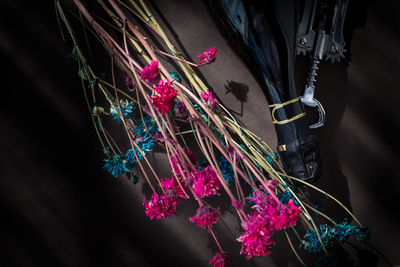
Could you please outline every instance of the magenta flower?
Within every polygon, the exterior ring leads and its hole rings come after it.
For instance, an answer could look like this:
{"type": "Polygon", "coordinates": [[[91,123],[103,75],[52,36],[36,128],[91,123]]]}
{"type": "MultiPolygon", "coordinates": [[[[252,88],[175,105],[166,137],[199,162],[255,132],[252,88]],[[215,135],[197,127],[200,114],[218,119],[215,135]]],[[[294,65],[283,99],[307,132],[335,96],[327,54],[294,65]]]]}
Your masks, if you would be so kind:
{"type": "Polygon", "coordinates": [[[280,216],[278,225],[280,230],[281,229],[285,229],[296,224],[297,221],[301,214],[301,207],[297,207],[294,203],[293,199],[290,199],[285,208],[280,216]]]}
{"type": "Polygon", "coordinates": [[[228,261],[228,253],[226,252],[217,252],[213,258],[210,262],[209,264],[211,265],[212,263],[214,266],[215,267],[227,267],[229,266],[228,261]]]}
{"type": "Polygon", "coordinates": [[[217,191],[223,186],[218,178],[216,173],[212,167],[208,165],[208,167],[202,169],[202,170],[194,172],[193,175],[193,189],[197,196],[201,198],[213,195],[218,194],[217,191]]]}
{"type": "Polygon", "coordinates": [[[155,84],[159,82],[161,78],[160,72],[159,65],[158,61],[152,61],[151,64],[144,67],[141,72],[141,78],[148,82],[150,82],[155,84]]]}
{"type": "Polygon", "coordinates": [[[153,194],[149,202],[148,202],[146,198],[143,201],[143,205],[145,208],[146,215],[152,219],[160,219],[165,218],[176,213],[176,207],[179,203],[176,196],[169,196],[163,195],[159,196],[158,194],[154,193],[153,194]]]}
{"type": "Polygon", "coordinates": [[[164,178],[159,180],[164,188],[166,195],[171,197],[176,196],[183,198],[188,199],[187,195],[186,197],[182,189],[179,185],[177,181],[173,178],[164,178]]]}
{"type": "Polygon", "coordinates": [[[172,87],[171,86],[170,82],[165,82],[161,80],[160,80],[159,84],[154,88],[155,90],[154,94],[152,95],[151,100],[153,105],[160,113],[164,114],[168,112],[171,109],[173,102],[177,95],[177,91],[172,87]]]}
{"type": "Polygon", "coordinates": [[[216,47],[215,47],[205,50],[202,55],[201,55],[197,57],[201,59],[200,60],[199,64],[208,64],[214,62],[217,54],[218,54],[216,47]]]}
{"type": "MultiPolygon", "coordinates": [[[[271,195],[268,195],[261,191],[259,192],[256,191],[253,197],[248,198],[256,204],[251,208],[256,209],[248,216],[248,220],[242,224],[244,231],[242,235],[237,240],[242,243],[241,254],[245,254],[248,259],[254,256],[264,256],[269,254],[271,246],[275,243],[271,238],[274,232],[295,225],[301,213],[301,207],[297,207],[291,199],[287,205],[284,205],[280,202],[275,200],[271,195]]],[[[269,184],[270,189],[275,188],[275,182],[269,184]]]]}
{"type": "Polygon", "coordinates": [[[236,240],[243,243],[240,252],[241,254],[245,254],[248,260],[254,256],[265,256],[271,253],[271,246],[276,243],[270,239],[274,231],[274,226],[273,221],[266,217],[259,211],[253,211],[252,215],[248,216],[248,221],[244,222],[242,226],[244,230],[243,234],[236,240]]]}
{"type": "Polygon", "coordinates": [[[203,92],[202,92],[200,96],[211,109],[214,110],[219,103],[219,102],[216,98],[212,93],[212,92],[208,90],[203,92]]]}
{"type": "Polygon", "coordinates": [[[194,217],[190,217],[189,220],[195,223],[199,226],[205,229],[212,227],[212,226],[218,219],[221,215],[219,212],[219,208],[216,209],[216,210],[204,205],[197,209],[196,215],[194,217]]]}

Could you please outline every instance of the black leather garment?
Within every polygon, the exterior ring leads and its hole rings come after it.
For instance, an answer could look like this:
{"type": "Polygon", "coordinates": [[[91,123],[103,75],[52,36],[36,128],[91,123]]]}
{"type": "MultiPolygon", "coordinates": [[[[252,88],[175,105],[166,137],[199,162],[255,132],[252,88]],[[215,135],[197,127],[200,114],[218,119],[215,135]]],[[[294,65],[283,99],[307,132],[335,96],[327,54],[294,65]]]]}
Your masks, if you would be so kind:
{"type": "Polygon", "coordinates": [[[301,7],[294,1],[270,0],[266,1],[254,0],[247,1],[235,0],[225,0],[213,1],[209,0],[208,5],[224,35],[254,74],[263,89],[269,104],[278,139],[278,150],[281,161],[288,175],[310,182],[314,181],[321,176],[321,163],[317,138],[310,132],[303,105],[299,99],[300,95],[296,87],[294,77],[294,66],[296,54],[296,36],[298,25],[297,14],[301,7]]]}

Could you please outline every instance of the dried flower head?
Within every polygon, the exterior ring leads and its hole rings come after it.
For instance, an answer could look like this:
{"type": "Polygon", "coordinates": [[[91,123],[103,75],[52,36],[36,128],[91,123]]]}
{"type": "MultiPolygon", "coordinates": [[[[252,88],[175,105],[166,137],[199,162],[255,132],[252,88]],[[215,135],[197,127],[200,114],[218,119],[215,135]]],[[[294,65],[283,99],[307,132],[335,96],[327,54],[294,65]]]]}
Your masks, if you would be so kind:
{"type": "Polygon", "coordinates": [[[210,262],[209,264],[211,265],[212,263],[214,266],[215,267],[227,267],[229,266],[228,259],[228,253],[226,252],[217,252],[213,258],[210,262]]]}
{"type": "Polygon", "coordinates": [[[146,198],[143,201],[143,205],[145,208],[146,215],[152,219],[160,219],[165,218],[176,213],[176,207],[179,203],[176,196],[172,196],[160,195],[153,193],[149,202],[146,198]]]}
{"type": "Polygon", "coordinates": [[[161,78],[160,72],[159,65],[158,61],[152,61],[151,64],[148,65],[143,68],[141,72],[141,78],[148,82],[154,83],[155,84],[159,82],[161,78]]]}
{"type": "Polygon", "coordinates": [[[223,186],[217,176],[216,171],[215,173],[214,169],[210,166],[207,167],[202,169],[202,170],[194,172],[193,177],[193,189],[197,196],[201,198],[206,197],[204,196],[209,196],[218,194],[218,190],[223,186]]]}
{"type": "Polygon", "coordinates": [[[195,216],[194,217],[190,217],[189,220],[195,223],[199,226],[205,229],[212,227],[212,226],[218,219],[221,215],[219,212],[219,208],[215,209],[213,209],[208,206],[203,205],[198,208],[195,216]]]}
{"type": "Polygon", "coordinates": [[[208,64],[214,62],[218,53],[216,47],[215,47],[205,50],[202,55],[201,55],[197,57],[201,59],[200,60],[199,64],[208,64]]]}
{"type": "Polygon", "coordinates": [[[155,89],[153,96],[152,94],[151,100],[153,105],[160,113],[164,114],[168,112],[171,109],[173,102],[177,95],[177,91],[172,87],[171,86],[170,82],[165,82],[161,80],[160,81],[156,87],[155,85],[154,91],[155,89]]]}
{"type": "Polygon", "coordinates": [[[176,180],[177,179],[171,178],[162,178],[164,179],[160,179],[160,181],[164,189],[167,196],[177,196],[183,198],[188,199],[187,195],[186,197],[181,187],[176,180]]]}
{"type": "Polygon", "coordinates": [[[220,104],[218,100],[216,98],[212,93],[211,91],[207,90],[203,92],[202,92],[200,96],[204,101],[210,108],[210,109],[214,110],[218,104],[220,104]]]}

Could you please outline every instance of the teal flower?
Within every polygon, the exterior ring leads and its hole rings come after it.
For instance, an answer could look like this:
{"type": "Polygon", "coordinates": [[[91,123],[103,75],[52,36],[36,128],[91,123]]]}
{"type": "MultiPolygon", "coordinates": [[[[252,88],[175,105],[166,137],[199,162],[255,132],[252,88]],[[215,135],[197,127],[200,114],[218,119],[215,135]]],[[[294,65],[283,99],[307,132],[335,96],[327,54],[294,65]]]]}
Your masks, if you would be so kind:
{"type": "Polygon", "coordinates": [[[131,170],[133,166],[130,164],[126,158],[120,155],[115,155],[111,158],[103,160],[107,163],[103,166],[103,169],[107,170],[110,174],[117,178],[123,174],[130,171],[131,170]]]}
{"type": "Polygon", "coordinates": [[[135,142],[135,154],[134,152],[132,148],[127,151],[125,155],[130,164],[134,165],[138,161],[135,155],[136,152],[138,159],[143,161],[144,157],[143,154],[139,151],[138,146],[142,152],[147,155],[154,149],[155,143],[154,135],[158,132],[158,128],[153,118],[147,115],[143,118],[144,120],[144,124],[142,119],[139,119],[137,126],[134,130],[137,137],[138,141],[135,142]]]}
{"type": "Polygon", "coordinates": [[[304,248],[310,252],[316,253],[321,251],[323,247],[329,247],[335,242],[343,242],[351,236],[355,236],[357,240],[362,241],[370,236],[370,232],[367,226],[362,226],[358,228],[349,224],[346,218],[345,221],[336,225],[336,227],[331,227],[325,224],[320,226],[318,232],[322,242],[322,246],[319,240],[315,230],[308,230],[304,240],[302,241],[304,248]]]}
{"type": "Polygon", "coordinates": [[[232,166],[225,157],[222,156],[220,161],[218,161],[218,164],[222,174],[227,183],[229,184],[229,183],[234,181],[234,174],[232,166]]]}
{"type": "MultiPolygon", "coordinates": [[[[282,204],[287,204],[292,198],[296,206],[300,206],[300,205],[297,200],[296,200],[291,192],[288,189],[283,192],[284,193],[278,194],[277,195],[278,199],[280,200],[282,204]]],[[[293,185],[291,185],[290,188],[295,194],[297,192],[297,188],[293,185]]]]}
{"type": "Polygon", "coordinates": [[[267,155],[267,162],[272,165],[274,164],[277,159],[278,161],[278,154],[272,151],[268,154],[270,155],[267,155]]]}
{"type": "Polygon", "coordinates": [[[173,79],[180,83],[182,82],[182,80],[180,76],[177,72],[169,72],[170,76],[171,74],[172,79],[173,79]]]}
{"type": "MultiPolygon", "coordinates": [[[[133,114],[136,109],[133,102],[129,102],[126,100],[120,100],[120,106],[122,110],[122,114],[125,120],[126,119],[131,119],[133,116],[133,114]]],[[[118,104],[114,104],[116,105],[111,105],[110,110],[110,114],[113,116],[114,120],[118,121],[118,122],[122,123],[122,121],[120,117],[120,112],[118,104]]]]}

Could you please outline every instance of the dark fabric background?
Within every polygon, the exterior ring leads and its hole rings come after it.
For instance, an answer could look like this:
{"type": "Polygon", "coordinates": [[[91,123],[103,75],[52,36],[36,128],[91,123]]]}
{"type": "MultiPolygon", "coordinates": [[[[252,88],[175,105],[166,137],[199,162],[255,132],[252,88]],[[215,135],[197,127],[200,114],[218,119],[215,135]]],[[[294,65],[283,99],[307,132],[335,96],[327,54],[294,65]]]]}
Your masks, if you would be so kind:
{"type": "MultiPolygon", "coordinates": [[[[66,57],[72,46],[70,42],[64,43],[60,35],[52,1],[3,0],[0,4],[1,99],[0,104],[0,266],[206,266],[216,250],[216,246],[204,231],[186,219],[194,213],[195,205],[191,202],[183,203],[176,215],[163,221],[151,221],[145,215],[141,202],[148,190],[141,180],[135,187],[125,179],[114,179],[101,169],[103,156],[85,104],[75,62],[66,57]]],[[[400,177],[398,173],[400,144],[397,139],[400,133],[399,90],[400,48],[400,2],[392,0],[378,3],[370,3],[367,9],[368,17],[365,24],[364,6],[353,6],[352,15],[360,28],[355,30],[351,44],[352,60],[347,68],[344,64],[321,64],[318,78],[316,95],[325,106],[328,114],[328,126],[315,132],[320,138],[324,167],[324,178],[316,184],[336,196],[354,211],[361,221],[370,227],[373,233],[372,244],[394,265],[400,265],[399,197],[400,177]]],[[[156,0],[165,20],[173,29],[178,42],[193,59],[207,47],[217,46],[220,53],[215,64],[202,68],[201,73],[227,106],[241,115],[240,119],[252,130],[274,147],[276,140],[262,91],[252,76],[226,43],[217,30],[203,3],[199,1],[156,0]],[[234,97],[226,88],[248,91],[246,102],[234,97]]],[[[230,212],[226,212],[223,221],[216,226],[216,231],[224,248],[231,252],[231,266],[299,266],[281,235],[276,237],[278,243],[270,257],[248,261],[239,255],[238,231],[239,225],[230,212]]],[[[298,80],[303,79],[307,68],[301,57],[298,64],[298,80]]],[[[328,206],[332,214],[341,219],[345,215],[337,208],[328,206]]],[[[156,153],[152,159],[155,165],[162,156],[156,153]]],[[[162,162],[157,167],[164,176],[165,169],[162,162]]],[[[380,256],[379,266],[387,266],[380,256]]]]}

